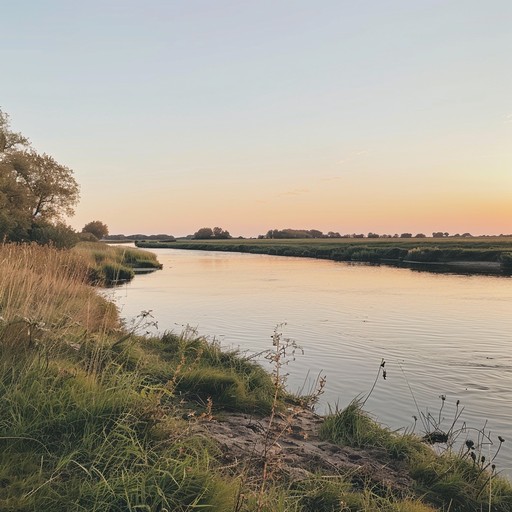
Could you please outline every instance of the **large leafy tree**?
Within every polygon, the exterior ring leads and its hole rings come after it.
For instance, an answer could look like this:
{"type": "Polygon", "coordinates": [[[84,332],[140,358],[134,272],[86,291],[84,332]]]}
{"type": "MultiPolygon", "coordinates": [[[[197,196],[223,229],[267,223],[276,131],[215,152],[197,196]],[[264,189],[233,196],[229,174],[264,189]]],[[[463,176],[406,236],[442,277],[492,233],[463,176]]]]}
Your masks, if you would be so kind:
{"type": "Polygon", "coordinates": [[[226,230],[224,230],[220,227],[208,228],[210,227],[206,227],[200,229],[194,233],[193,238],[196,239],[212,239],[210,238],[219,239],[227,239],[231,238],[230,233],[226,230]]]}
{"type": "Polygon", "coordinates": [[[213,237],[213,231],[212,229],[208,227],[203,227],[205,228],[201,228],[196,232],[194,233],[193,238],[196,239],[209,239],[213,237]]]}
{"type": "Polygon", "coordinates": [[[30,148],[28,139],[21,134],[11,131],[9,117],[0,110],[0,239],[23,240],[31,239],[37,230],[44,226],[55,225],[61,221],[64,215],[72,215],[79,198],[79,187],[73,176],[73,171],[67,167],[58,163],[53,157],[44,153],[40,154],[30,148]]]}
{"type": "Polygon", "coordinates": [[[32,220],[56,221],[61,219],[63,215],[72,215],[79,198],[79,187],[73,176],[73,172],[67,167],[58,163],[55,159],[45,153],[39,154],[32,150],[16,151],[7,157],[6,162],[10,168],[17,182],[25,191],[32,220]]]}

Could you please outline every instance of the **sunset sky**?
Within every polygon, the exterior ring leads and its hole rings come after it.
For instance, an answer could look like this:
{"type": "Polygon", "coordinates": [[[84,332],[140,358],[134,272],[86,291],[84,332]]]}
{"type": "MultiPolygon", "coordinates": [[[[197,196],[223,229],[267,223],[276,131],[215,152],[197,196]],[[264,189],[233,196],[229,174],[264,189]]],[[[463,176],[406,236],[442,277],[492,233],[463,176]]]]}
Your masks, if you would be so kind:
{"type": "Polygon", "coordinates": [[[86,222],[98,219],[108,224],[111,233],[169,233],[180,237],[205,226],[221,226],[235,235],[254,236],[273,228],[313,228],[325,231],[386,233],[447,231],[496,234],[512,232],[512,2],[508,0],[360,0],[255,0],[249,1],[179,0],[21,0],[3,4],[0,13],[0,108],[11,116],[12,128],[28,136],[37,150],[47,152],[72,169],[81,187],[81,201],[70,224],[80,230],[86,222]]]}

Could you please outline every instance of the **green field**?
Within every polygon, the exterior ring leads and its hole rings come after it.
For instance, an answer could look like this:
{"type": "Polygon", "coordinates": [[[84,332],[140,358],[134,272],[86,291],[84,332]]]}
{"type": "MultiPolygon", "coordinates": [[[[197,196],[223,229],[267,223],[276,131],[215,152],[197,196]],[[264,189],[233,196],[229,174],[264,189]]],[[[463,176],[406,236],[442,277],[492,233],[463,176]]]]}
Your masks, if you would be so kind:
{"type": "Polygon", "coordinates": [[[512,237],[474,237],[470,238],[390,238],[362,239],[346,238],[338,239],[241,239],[219,240],[193,240],[170,242],[139,241],[135,244],[142,248],[165,248],[238,252],[284,256],[326,259],[337,261],[396,264],[407,266],[475,272],[494,273],[509,273],[512,269],[512,237]]]}

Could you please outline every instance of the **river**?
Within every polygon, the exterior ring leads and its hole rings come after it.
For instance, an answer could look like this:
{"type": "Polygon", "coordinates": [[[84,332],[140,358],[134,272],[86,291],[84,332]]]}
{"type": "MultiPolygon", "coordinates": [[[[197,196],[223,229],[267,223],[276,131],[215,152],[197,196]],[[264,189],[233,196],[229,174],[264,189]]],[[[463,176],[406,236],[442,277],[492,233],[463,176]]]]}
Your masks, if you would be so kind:
{"type": "MultiPolygon", "coordinates": [[[[127,322],[144,310],[151,310],[160,330],[182,331],[188,325],[225,347],[256,353],[272,347],[271,335],[278,323],[283,336],[294,339],[303,349],[287,367],[289,390],[309,392],[319,374],[327,376],[327,386],[316,409],[323,414],[335,406],[343,407],[356,397],[365,397],[372,387],[381,362],[385,359],[386,379],[380,377],[364,408],[381,422],[393,428],[402,427],[420,434],[425,430],[420,418],[429,414],[446,430],[450,428],[457,410],[464,408],[454,430],[467,426],[470,430],[460,433],[459,441],[468,437],[477,441],[477,430],[485,427],[495,441],[499,434],[506,440],[496,460],[497,468],[512,476],[512,278],[439,274],[382,266],[374,266],[311,259],[219,252],[158,249],[153,251],[164,266],[163,270],[136,277],[132,282],[109,291],[127,322]]],[[[497,447],[486,445],[484,455],[492,457],[497,447]]]]}

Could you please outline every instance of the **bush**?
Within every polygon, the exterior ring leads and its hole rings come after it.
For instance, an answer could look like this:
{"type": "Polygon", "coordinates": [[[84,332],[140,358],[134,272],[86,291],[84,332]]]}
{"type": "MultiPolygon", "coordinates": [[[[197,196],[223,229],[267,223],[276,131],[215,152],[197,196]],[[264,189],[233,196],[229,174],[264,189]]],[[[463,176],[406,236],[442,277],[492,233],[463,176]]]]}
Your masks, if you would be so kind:
{"type": "Polygon", "coordinates": [[[507,253],[502,253],[500,257],[501,268],[506,271],[512,271],[512,252],[505,252],[507,253]]]}
{"type": "Polygon", "coordinates": [[[53,245],[58,248],[70,248],[76,245],[80,239],[78,235],[71,227],[64,224],[64,223],[51,224],[38,224],[33,227],[30,232],[30,239],[35,242],[42,245],[53,245]]]}

